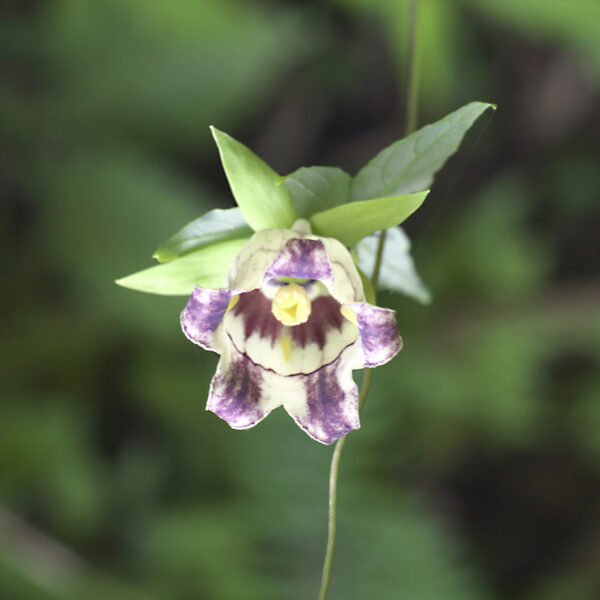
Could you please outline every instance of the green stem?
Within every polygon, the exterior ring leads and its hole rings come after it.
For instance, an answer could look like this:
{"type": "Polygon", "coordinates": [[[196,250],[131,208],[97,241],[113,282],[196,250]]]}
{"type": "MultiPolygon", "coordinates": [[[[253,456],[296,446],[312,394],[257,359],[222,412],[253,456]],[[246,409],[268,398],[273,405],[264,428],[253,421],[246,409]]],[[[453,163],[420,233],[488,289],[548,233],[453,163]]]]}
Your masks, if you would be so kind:
{"type": "Polygon", "coordinates": [[[374,295],[376,296],[377,285],[379,280],[379,276],[382,263],[383,253],[387,232],[387,229],[380,230],[373,272],[372,274],[371,281],[373,287],[374,295]]]}
{"type": "Polygon", "coordinates": [[[416,55],[416,28],[418,4],[417,0],[411,0],[410,10],[407,63],[406,107],[405,128],[404,136],[408,136],[416,130],[418,114],[418,73],[416,55]]]}
{"type": "Polygon", "coordinates": [[[346,439],[346,435],[337,441],[333,452],[329,480],[329,496],[328,519],[328,534],[327,543],[324,561],[321,585],[319,593],[318,600],[325,600],[327,595],[329,585],[335,540],[336,532],[337,492],[337,484],[340,458],[346,439]]]}
{"type": "MultiPolygon", "coordinates": [[[[347,438],[347,435],[338,440],[333,451],[329,479],[328,534],[321,583],[318,600],[326,600],[330,579],[336,532],[337,510],[337,486],[341,454],[347,438]]],[[[409,30],[408,71],[405,135],[409,135],[416,129],[417,117],[417,93],[418,83],[416,75],[415,43],[418,0],[411,0],[409,30]]],[[[373,273],[371,280],[374,289],[376,292],[378,282],[386,236],[386,231],[382,230],[380,234],[373,273]]],[[[371,385],[373,370],[367,367],[364,373],[363,383],[358,401],[358,409],[361,410],[366,400],[371,385]]]]}
{"type": "MultiPolygon", "coordinates": [[[[325,600],[327,595],[329,585],[336,533],[337,493],[337,488],[339,465],[342,451],[348,436],[344,436],[337,441],[333,452],[329,480],[329,497],[328,520],[328,535],[322,576],[321,587],[319,593],[318,600],[325,600]]],[[[360,396],[358,402],[359,410],[363,405],[369,390],[372,378],[372,369],[366,369],[360,396]]]]}
{"type": "MultiPolygon", "coordinates": [[[[333,452],[329,478],[328,534],[321,583],[318,600],[326,600],[329,585],[336,533],[337,501],[337,487],[340,457],[347,438],[346,435],[337,441],[333,452]]],[[[385,229],[380,233],[373,274],[371,280],[374,290],[376,290],[382,259],[385,240],[385,229]]],[[[367,368],[364,373],[363,383],[358,401],[358,409],[361,410],[366,400],[372,382],[373,369],[367,368]]]]}

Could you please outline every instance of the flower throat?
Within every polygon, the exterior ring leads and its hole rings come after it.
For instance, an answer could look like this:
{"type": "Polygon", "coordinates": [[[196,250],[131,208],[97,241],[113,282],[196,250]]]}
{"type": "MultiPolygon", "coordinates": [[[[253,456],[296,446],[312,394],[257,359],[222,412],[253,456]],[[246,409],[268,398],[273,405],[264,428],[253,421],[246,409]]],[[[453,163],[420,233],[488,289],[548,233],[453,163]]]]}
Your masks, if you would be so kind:
{"type": "Polygon", "coordinates": [[[291,283],[278,289],[272,302],[271,309],[272,314],[284,325],[289,326],[295,326],[307,322],[311,313],[311,303],[304,288],[296,283],[291,283]]]}

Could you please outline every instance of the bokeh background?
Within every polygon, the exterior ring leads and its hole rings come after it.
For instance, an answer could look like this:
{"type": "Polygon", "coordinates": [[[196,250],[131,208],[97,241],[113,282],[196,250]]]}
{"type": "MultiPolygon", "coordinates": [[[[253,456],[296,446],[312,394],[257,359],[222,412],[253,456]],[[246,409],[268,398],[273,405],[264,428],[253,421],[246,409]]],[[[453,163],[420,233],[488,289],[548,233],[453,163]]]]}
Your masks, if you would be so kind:
{"type": "MultiPolygon", "coordinates": [[[[150,265],[152,251],[176,230],[209,209],[233,204],[208,128],[211,123],[244,142],[282,174],[310,164],[338,165],[353,173],[381,148],[404,134],[407,0],[253,1],[209,0],[4,0],[0,9],[0,157],[2,274],[2,319],[0,431],[0,598],[10,600],[82,599],[165,600],[297,600],[316,597],[326,534],[327,476],[331,450],[308,439],[280,409],[252,431],[235,432],[203,408],[216,357],[193,346],[181,335],[177,317],[186,299],[143,295],[114,286],[114,279],[150,265]]],[[[498,112],[483,115],[439,176],[425,206],[406,223],[417,267],[435,299],[428,307],[396,294],[381,294],[381,304],[395,308],[406,348],[393,363],[378,370],[362,417],[363,429],[351,435],[341,465],[339,532],[330,599],[489,600],[591,600],[600,596],[600,4],[595,0],[420,0],[418,36],[419,122],[426,125],[473,99],[498,102],[498,112]]]]}

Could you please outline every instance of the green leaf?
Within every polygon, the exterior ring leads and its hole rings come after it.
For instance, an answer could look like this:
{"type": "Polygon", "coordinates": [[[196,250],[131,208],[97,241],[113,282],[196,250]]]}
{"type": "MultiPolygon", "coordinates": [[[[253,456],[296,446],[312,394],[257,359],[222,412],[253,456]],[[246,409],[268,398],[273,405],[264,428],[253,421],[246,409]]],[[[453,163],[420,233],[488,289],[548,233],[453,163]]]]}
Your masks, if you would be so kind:
{"type": "MultiPolygon", "coordinates": [[[[422,303],[427,304],[431,301],[431,296],[429,291],[423,283],[416,271],[410,251],[410,240],[399,226],[387,229],[378,282],[378,288],[402,293],[413,298],[422,303]]],[[[359,266],[368,277],[372,277],[377,251],[379,238],[375,235],[371,235],[360,241],[355,248],[359,266]]]]}
{"type": "Polygon", "coordinates": [[[215,209],[206,213],[201,217],[189,223],[165,242],[154,252],[153,257],[162,263],[170,261],[180,256],[207,245],[222,241],[241,238],[248,238],[253,232],[248,226],[239,208],[231,208],[229,209],[215,209]]]}
{"type": "Polygon", "coordinates": [[[348,203],[313,215],[310,219],[314,232],[319,235],[337,238],[349,248],[366,236],[371,234],[378,230],[398,225],[419,208],[428,194],[429,190],[419,193],[386,197],[348,203]]]}
{"type": "Polygon", "coordinates": [[[284,183],[291,195],[293,205],[300,218],[308,218],[316,212],[325,210],[348,202],[351,181],[351,177],[341,169],[334,167],[313,166],[300,168],[284,178],[284,183]]]}
{"type": "Polygon", "coordinates": [[[246,221],[254,231],[266,229],[281,228],[290,228],[293,224],[297,217],[292,205],[290,194],[285,186],[278,185],[279,177],[266,163],[245,146],[227,134],[211,126],[212,132],[220,153],[222,163],[234,197],[246,221]]]}
{"type": "Polygon", "coordinates": [[[437,122],[426,126],[407,137],[392,144],[380,152],[362,169],[356,174],[351,187],[351,198],[355,200],[418,192],[430,188],[435,174],[458,148],[465,134],[475,120],[488,108],[496,108],[491,103],[473,102],[466,105],[437,122]]]}
{"type": "Polygon", "coordinates": [[[235,257],[247,242],[248,238],[223,241],[194,251],[189,254],[166,263],[154,266],[115,281],[118,285],[139,291],[165,295],[190,295],[196,285],[211,288],[218,288],[223,286],[225,282],[225,277],[235,257]]]}

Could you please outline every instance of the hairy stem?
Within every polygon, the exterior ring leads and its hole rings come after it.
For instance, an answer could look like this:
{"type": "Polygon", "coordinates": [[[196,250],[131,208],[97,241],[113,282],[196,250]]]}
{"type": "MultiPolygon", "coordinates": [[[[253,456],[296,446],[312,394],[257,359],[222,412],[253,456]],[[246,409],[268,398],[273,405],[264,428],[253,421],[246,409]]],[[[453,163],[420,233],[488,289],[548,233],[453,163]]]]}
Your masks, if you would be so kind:
{"type": "MultiPolygon", "coordinates": [[[[341,455],[347,436],[344,436],[337,441],[332,456],[329,479],[328,534],[321,583],[318,600],[326,600],[330,579],[336,533],[337,509],[337,485],[341,455]]],[[[407,83],[405,135],[409,135],[416,129],[418,109],[417,100],[418,83],[416,73],[416,60],[415,47],[417,12],[418,0],[411,0],[410,8],[407,83]]],[[[382,230],[380,234],[373,273],[371,280],[374,290],[376,291],[381,267],[386,235],[386,231],[382,230]]],[[[363,382],[358,402],[358,407],[360,411],[366,400],[371,385],[373,369],[365,369],[363,382]]]]}

